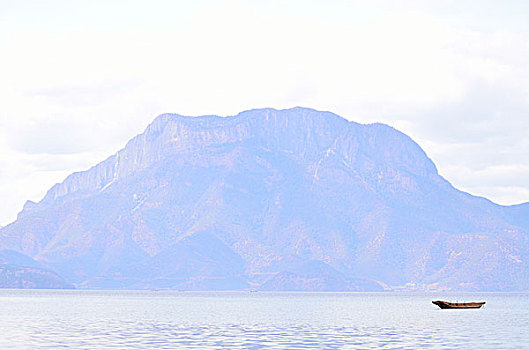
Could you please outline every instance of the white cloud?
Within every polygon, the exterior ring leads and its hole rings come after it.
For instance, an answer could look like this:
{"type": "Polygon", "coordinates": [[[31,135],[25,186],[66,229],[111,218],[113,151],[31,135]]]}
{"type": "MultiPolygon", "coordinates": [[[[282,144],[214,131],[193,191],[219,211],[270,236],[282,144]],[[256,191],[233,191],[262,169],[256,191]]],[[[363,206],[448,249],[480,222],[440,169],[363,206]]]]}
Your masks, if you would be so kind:
{"type": "Polygon", "coordinates": [[[299,105],[332,111],[360,122],[382,121],[395,126],[414,138],[436,162],[442,174],[462,188],[504,203],[529,200],[523,178],[529,178],[526,166],[528,157],[529,46],[527,25],[517,17],[527,9],[521,4],[506,5],[490,3],[486,7],[472,2],[406,1],[334,1],[309,3],[298,1],[247,2],[243,1],[155,1],[151,2],[108,0],[79,3],[54,0],[48,2],[28,1],[24,8],[15,2],[0,11],[0,30],[7,35],[0,38],[0,148],[2,165],[0,191],[5,204],[0,210],[0,225],[12,220],[26,199],[39,200],[50,185],[63,179],[69,172],[86,168],[114,152],[159,114],[169,112],[191,115],[211,114],[232,115],[249,108],[266,107],[284,108],[299,105]],[[514,180],[505,172],[492,176],[493,169],[508,167],[518,176],[514,180]]]}

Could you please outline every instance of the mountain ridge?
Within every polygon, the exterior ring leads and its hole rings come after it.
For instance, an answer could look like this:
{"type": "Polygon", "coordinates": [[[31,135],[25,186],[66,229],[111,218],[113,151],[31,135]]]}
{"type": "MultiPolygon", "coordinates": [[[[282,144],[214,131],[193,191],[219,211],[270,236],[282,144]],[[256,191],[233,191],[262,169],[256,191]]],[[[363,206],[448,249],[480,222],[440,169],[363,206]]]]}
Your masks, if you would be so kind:
{"type": "MultiPolygon", "coordinates": [[[[210,127],[211,120],[214,120],[213,126],[226,122],[229,124],[244,123],[252,113],[259,112],[266,112],[303,111],[316,114],[323,114],[327,117],[331,117],[343,124],[383,129],[389,129],[394,132],[414,143],[428,160],[437,174],[437,169],[433,163],[413,140],[406,135],[397,130],[392,127],[382,123],[362,124],[347,120],[331,112],[321,112],[311,109],[300,107],[284,110],[277,110],[272,108],[258,109],[254,109],[242,112],[237,115],[224,117],[213,115],[190,117],[177,114],[165,113],[159,116],[146,128],[144,132],[131,139],[120,151],[87,170],[76,172],[70,175],[63,181],[54,185],[39,203],[54,200],[67,193],[69,189],[78,187],[74,185],[84,175],[92,175],[88,177],[95,177],[97,187],[103,187],[110,184],[109,178],[112,179],[119,176],[116,167],[120,159],[120,154],[125,154],[126,157],[131,155],[127,154],[126,150],[132,146],[139,143],[145,143],[145,139],[152,139],[154,135],[160,132],[160,128],[165,127],[168,123],[187,124],[203,126],[206,124],[210,127]],[[110,164],[115,164],[110,167],[115,169],[103,169],[103,171],[97,171],[104,166],[110,164]]],[[[143,154],[133,154],[135,162],[141,160],[143,154]]],[[[122,172],[128,173],[125,168],[122,172]]]]}

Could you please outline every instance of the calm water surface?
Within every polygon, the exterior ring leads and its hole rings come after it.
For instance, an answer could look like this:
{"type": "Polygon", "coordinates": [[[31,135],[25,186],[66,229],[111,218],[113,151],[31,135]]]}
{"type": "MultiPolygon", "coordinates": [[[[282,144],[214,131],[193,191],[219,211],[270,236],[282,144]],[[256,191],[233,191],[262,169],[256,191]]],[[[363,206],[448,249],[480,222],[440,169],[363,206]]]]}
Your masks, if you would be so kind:
{"type": "Polygon", "coordinates": [[[486,293],[449,295],[421,294],[349,293],[326,293],[166,292],[49,291],[23,290],[0,290],[0,348],[74,348],[78,349],[147,348],[244,348],[253,349],[268,348],[291,349],[319,348],[330,349],[406,348],[465,349],[529,349],[529,294],[490,294],[486,293]],[[437,298],[463,301],[486,300],[485,308],[477,310],[440,310],[430,302],[437,298]]]}

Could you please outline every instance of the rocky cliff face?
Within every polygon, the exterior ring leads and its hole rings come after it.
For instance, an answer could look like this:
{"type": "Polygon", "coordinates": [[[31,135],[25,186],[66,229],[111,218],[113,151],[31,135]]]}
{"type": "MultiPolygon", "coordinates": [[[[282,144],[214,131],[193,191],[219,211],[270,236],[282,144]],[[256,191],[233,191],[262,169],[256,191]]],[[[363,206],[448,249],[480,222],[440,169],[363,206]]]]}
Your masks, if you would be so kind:
{"type": "Polygon", "coordinates": [[[269,109],[247,111],[233,117],[185,117],[169,114],[160,116],[141,134],[131,140],[124,149],[87,171],[70,175],[63,183],[55,185],[39,203],[28,203],[15,222],[0,230],[0,247],[17,250],[51,266],[68,280],[80,287],[105,288],[239,289],[246,288],[313,290],[443,289],[462,290],[525,290],[529,288],[527,206],[503,207],[456,190],[438,174],[434,165],[418,145],[405,135],[383,124],[360,125],[330,113],[301,108],[280,111],[269,109]]]}

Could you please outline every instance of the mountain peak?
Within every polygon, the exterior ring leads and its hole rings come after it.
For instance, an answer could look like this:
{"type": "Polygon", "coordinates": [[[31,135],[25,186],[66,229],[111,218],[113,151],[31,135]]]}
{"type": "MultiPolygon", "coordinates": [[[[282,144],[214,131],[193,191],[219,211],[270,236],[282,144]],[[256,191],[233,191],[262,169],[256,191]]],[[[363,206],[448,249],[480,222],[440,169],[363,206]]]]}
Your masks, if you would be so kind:
{"type": "Polygon", "coordinates": [[[85,171],[72,174],[62,183],[55,185],[47,194],[42,202],[47,203],[69,193],[103,188],[117,179],[128,175],[168,156],[183,152],[197,152],[201,149],[232,144],[257,144],[268,149],[282,149],[302,157],[318,157],[330,150],[340,153],[347,163],[356,159],[356,144],[368,142],[369,147],[364,150],[372,160],[387,161],[391,158],[396,162],[405,163],[411,161],[410,169],[418,168],[422,171],[437,173],[435,167],[416,143],[403,134],[384,124],[375,124],[363,125],[349,121],[331,112],[321,112],[310,108],[296,107],[290,109],[278,110],[271,108],[249,110],[230,117],[223,117],[212,115],[192,117],[166,113],[159,116],[146,128],[145,132],[131,139],[124,148],[103,162],[85,171]],[[381,147],[385,149],[383,154],[381,147]]]}

